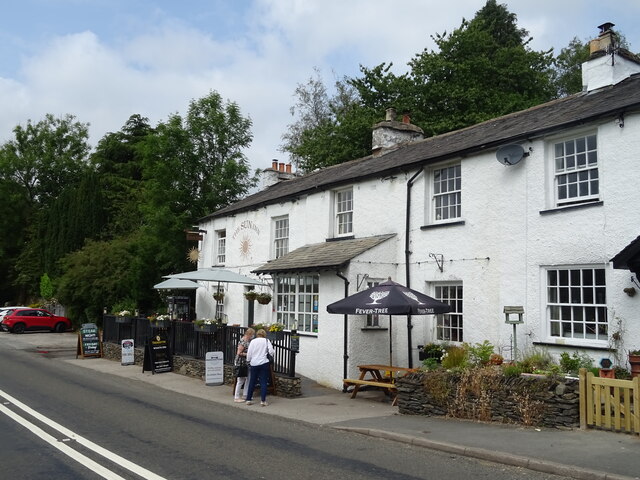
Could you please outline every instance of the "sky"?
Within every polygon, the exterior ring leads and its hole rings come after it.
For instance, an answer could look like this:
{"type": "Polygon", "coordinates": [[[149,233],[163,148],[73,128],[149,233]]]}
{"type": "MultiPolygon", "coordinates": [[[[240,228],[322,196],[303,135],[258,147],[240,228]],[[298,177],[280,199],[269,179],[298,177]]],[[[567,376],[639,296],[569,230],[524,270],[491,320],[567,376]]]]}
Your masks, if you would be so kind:
{"type": "MultiPolygon", "coordinates": [[[[436,48],[430,36],[459,27],[463,18],[472,19],[486,0],[250,0],[4,0],[0,6],[0,145],[12,139],[15,126],[42,120],[48,112],[59,118],[69,113],[82,123],[89,123],[90,142],[93,147],[106,133],[119,131],[133,113],[147,117],[153,127],[175,113],[185,116],[190,102],[216,90],[224,99],[237,103],[243,115],[251,118],[254,141],[245,152],[253,168],[268,168],[273,158],[286,163],[289,157],[280,151],[281,137],[293,119],[290,113],[296,86],[307,81],[318,68],[327,86],[343,76],[357,77],[360,65],[371,67],[392,61],[395,74],[407,71],[407,62],[419,52],[436,48]]],[[[640,52],[640,0],[497,0],[517,16],[519,26],[532,35],[531,49],[561,51],[575,36],[584,42],[596,37],[601,23],[612,22],[625,36],[633,52],[640,52]]]]}

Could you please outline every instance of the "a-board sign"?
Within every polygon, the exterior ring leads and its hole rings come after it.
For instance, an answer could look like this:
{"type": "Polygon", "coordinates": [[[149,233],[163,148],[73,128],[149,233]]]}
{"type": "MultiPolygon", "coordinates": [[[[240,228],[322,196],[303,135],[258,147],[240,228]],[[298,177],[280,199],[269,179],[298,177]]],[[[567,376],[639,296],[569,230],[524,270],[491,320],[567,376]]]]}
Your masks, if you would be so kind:
{"type": "Polygon", "coordinates": [[[135,358],[134,339],[125,339],[121,341],[121,365],[135,365],[135,358]]]}
{"type": "Polygon", "coordinates": [[[78,337],[76,357],[80,356],[85,357],[102,357],[102,344],[99,330],[96,324],[90,323],[82,324],[82,325],[78,333],[78,337]]]}
{"type": "Polygon", "coordinates": [[[205,385],[222,385],[224,382],[224,367],[223,358],[224,360],[223,352],[218,351],[216,352],[206,352],[205,357],[205,385]]]}
{"type": "Polygon", "coordinates": [[[143,371],[150,371],[153,373],[162,373],[172,371],[172,357],[170,351],[169,344],[166,331],[162,330],[157,330],[147,341],[145,348],[143,363],[143,371]]]}

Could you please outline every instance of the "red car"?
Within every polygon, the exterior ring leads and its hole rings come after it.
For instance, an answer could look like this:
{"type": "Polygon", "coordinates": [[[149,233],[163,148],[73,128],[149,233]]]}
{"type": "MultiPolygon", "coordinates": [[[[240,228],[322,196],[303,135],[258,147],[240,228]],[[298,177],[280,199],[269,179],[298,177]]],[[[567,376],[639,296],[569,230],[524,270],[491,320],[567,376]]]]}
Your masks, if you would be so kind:
{"type": "Polygon", "coordinates": [[[14,333],[22,333],[26,330],[48,330],[60,333],[64,332],[71,328],[71,323],[69,319],[65,317],[55,315],[44,309],[30,308],[17,308],[10,313],[4,316],[0,325],[2,329],[14,333]]]}

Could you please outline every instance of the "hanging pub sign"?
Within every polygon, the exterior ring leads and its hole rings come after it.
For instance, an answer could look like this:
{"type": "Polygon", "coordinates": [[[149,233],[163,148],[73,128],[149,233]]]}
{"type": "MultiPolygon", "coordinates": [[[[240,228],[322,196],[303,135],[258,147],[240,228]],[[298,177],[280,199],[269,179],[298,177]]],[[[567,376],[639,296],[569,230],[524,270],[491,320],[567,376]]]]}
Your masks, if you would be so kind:
{"type": "Polygon", "coordinates": [[[121,341],[121,365],[135,365],[135,358],[134,339],[125,339],[121,341]]]}
{"type": "Polygon", "coordinates": [[[102,357],[102,344],[100,338],[100,333],[96,324],[90,323],[82,324],[78,334],[76,358],[79,356],[86,357],[102,357]]]}
{"type": "Polygon", "coordinates": [[[148,339],[145,347],[143,363],[143,372],[150,371],[154,374],[157,373],[172,372],[172,357],[170,351],[169,344],[166,331],[162,330],[158,330],[148,339]]]}

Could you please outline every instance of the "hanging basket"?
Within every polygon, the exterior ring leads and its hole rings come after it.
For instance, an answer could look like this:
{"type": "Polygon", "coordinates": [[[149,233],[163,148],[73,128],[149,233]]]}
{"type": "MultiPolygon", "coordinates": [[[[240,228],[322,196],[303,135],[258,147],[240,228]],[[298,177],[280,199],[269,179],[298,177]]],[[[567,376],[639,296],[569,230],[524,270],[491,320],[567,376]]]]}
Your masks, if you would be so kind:
{"type": "Polygon", "coordinates": [[[257,299],[258,295],[258,293],[254,291],[248,291],[244,293],[245,298],[249,301],[253,301],[257,299]]]}
{"type": "Polygon", "coordinates": [[[265,305],[270,303],[272,298],[272,296],[271,295],[262,293],[263,294],[258,294],[257,298],[256,298],[259,304],[265,305]]]}
{"type": "Polygon", "coordinates": [[[213,298],[218,302],[222,302],[224,299],[224,293],[219,293],[217,292],[213,294],[213,298]]]}

